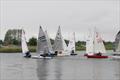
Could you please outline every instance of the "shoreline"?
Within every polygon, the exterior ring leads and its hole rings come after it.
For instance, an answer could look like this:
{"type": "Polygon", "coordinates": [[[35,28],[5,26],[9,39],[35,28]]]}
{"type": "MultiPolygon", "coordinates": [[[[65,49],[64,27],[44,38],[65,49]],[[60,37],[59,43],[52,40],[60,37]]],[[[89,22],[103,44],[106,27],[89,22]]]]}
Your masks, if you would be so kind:
{"type": "MultiPolygon", "coordinates": [[[[14,46],[10,47],[12,46],[9,46],[5,47],[1,47],[0,49],[0,53],[18,53],[22,52],[21,46],[14,46]]],[[[28,47],[30,51],[31,52],[36,52],[36,47],[34,46],[30,46],[28,47]]]]}
{"type": "MultiPolygon", "coordinates": [[[[21,53],[22,51],[21,47],[19,46],[16,46],[12,47],[1,47],[0,49],[0,53],[21,53]]],[[[30,51],[31,52],[36,52],[36,46],[30,46],[28,47],[30,51]]],[[[76,51],[85,51],[85,48],[78,49],[78,47],[76,51]]],[[[108,49],[108,48],[105,50],[111,50],[113,49],[108,49]]]]}

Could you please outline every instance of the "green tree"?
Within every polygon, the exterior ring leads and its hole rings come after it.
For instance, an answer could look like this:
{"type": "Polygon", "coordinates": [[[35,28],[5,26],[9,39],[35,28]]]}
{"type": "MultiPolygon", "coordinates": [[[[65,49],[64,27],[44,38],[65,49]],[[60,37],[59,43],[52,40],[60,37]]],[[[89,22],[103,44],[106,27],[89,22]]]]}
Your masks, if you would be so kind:
{"type": "Polygon", "coordinates": [[[105,48],[108,50],[113,50],[114,48],[114,42],[109,42],[111,41],[105,42],[104,40],[105,48]]]}
{"type": "Polygon", "coordinates": [[[0,44],[3,44],[3,42],[4,41],[0,40],[0,44]]]}
{"type": "Polygon", "coordinates": [[[18,45],[20,45],[21,40],[21,36],[22,30],[20,29],[9,29],[6,33],[5,35],[4,44],[7,45],[13,44],[18,45]]]}
{"type": "Polygon", "coordinates": [[[0,42],[0,47],[3,45],[3,41],[1,39],[0,42]]]}
{"type": "Polygon", "coordinates": [[[30,37],[28,44],[31,46],[36,46],[37,44],[37,39],[33,37],[31,39],[30,37]]]}
{"type": "Polygon", "coordinates": [[[20,45],[20,42],[18,40],[14,39],[12,39],[12,44],[15,45],[20,45]]]}

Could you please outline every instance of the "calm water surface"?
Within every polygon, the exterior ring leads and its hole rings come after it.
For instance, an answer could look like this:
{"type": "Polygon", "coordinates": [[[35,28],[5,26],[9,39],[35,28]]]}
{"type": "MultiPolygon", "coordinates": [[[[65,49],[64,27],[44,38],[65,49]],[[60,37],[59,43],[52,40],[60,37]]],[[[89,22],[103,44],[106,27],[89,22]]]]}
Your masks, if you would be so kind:
{"type": "MultiPolygon", "coordinates": [[[[49,60],[37,59],[26,59],[22,57],[20,53],[0,53],[0,80],[120,80],[120,60],[104,59],[88,59],[82,56],[83,54],[83,52],[80,52],[81,54],[77,56],[63,57],[57,57],[49,60]]],[[[31,54],[34,55],[36,54],[31,54]]]]}

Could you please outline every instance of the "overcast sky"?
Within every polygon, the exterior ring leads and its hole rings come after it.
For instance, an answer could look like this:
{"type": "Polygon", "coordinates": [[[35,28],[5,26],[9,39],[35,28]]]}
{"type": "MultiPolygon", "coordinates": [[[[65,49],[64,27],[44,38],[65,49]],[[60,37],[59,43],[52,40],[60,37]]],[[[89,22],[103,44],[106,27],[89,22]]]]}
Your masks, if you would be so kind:
{"type": "Polygon", "coordinates": [[[74,0],[76,1],[68,0],[49,0],[51,1],[45,0],[1,0],[0,3],[0,28],[1,32],[0,35],[0,39],[4,39],[4,36],[7,30],[16,28],[17,29],[23,28],[26,32],[27,39],[28,39],[33,36],[37,38],[39,26],[41,25],[45,31],[47,28],[50,38],[51,36],[54,40],[59,24],[61,27],[63,36],[65,39],[69,39],[70,35],[72,32],[76,32],[76,39],[79,40],[85,40],[86,33],[88,32],[88,29],[93,29],[94,27],[98,27],[97,28],[101,34],[104,40],[110,41],[114,41],[115,36],[120,29],[120,1],[118,0],[74,0]]]}

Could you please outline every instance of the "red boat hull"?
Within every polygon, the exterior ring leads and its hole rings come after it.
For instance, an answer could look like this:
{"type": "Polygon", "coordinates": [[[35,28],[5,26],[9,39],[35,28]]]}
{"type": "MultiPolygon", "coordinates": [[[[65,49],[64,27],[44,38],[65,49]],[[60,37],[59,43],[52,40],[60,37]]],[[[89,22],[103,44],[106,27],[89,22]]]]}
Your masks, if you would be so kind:
{"type": "Polygon", "coordinates": [[[99,59],[108,58],[108,56],[106,56],[100,55],[102,56],[96,55],[89,55],[85,54],[84,56],[86,56],[88,58],[98,58],[99,59]]]}

